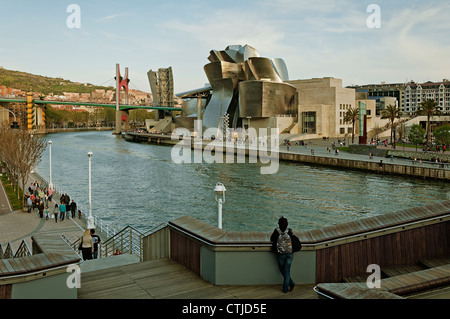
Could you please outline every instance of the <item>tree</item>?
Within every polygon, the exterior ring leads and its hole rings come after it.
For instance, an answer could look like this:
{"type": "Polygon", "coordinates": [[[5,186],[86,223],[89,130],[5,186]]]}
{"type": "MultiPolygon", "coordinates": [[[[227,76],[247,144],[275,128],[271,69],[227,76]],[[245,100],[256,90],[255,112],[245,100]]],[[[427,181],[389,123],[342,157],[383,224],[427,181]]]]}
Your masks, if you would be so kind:
{"type": "MultiPolygon", "coordinates": [[[[45,139],[34,135],[25,129],[13,130],[9,128],[0,128],[0,158],[5,164],[13,180],[13,185],[17,186],[16,190],[19,199],[19,184],[24,191],[28,179],[28,175],[34,166],[35,167],[40,162],[42,155],[47,146],[45,139]]],[[[23,197],[22,204],[24,204],[24,199],[23,197]]]]}
{"type": "MultiPolygon", "coordinates": [[[[16,150],[17,156],[17,173],[19,180],[21,183],[21,189],[25,192],[26,183],[28,179],[28,175],[32,169],[38,165],[41,161],[43,152],[46,150],[47,144],[46,140],[42,137],[38,137],[34,135],[30,132],[24,129],[22,129],[17,132],[14,135],[17,141],[18,150],[16,150]]],[[[25,198],[23,198],[23,206],[25,203],[25,198]]]]}
{"type": "Polygon", "coordinates": [[[419,144],[423,144],[424,141],[425,131],[419,124],[415,124],[411,127],[410,132],[408,137],[410,141],[410,142],[416,145],[416,152],[417,150],[417,145],[419,144]]]}
{"type": "Polygon", "coordinates": [[[426,142],[426,143],[428,147],[431,139],[430,129],[431,131],[430,122],[431,117],[436,116],[434,115],[439,116],[441,113],[438,108],[438,107],[437,103],[433,100],[429,99],[425,99],[424,101],[420,103],[419,108],[416,112],[417,115],[423,115],[427,116],[426,142]]]}
{"type": "Polygon", "coordinates": [[[46,114],[45,112],[46,118],[46,124],[47,128],[51,128],[52,126],[56,124],[58,125],[62,122],[63,118],[63,117],[60,111],[59,110],[55,110],[51,105],[47,105],[46,108],[46,114]]]}
{"type": "Polygon", "coordinates": [[[354,143],[354,134],[355,124],[358,119],[359,115],[359,109],[355,107],[356,108],[352,108],[348,109],[344,116],[344,122],[347,123],[351,123],[352,125],[352,143],[354,143]]]}
{"type": "Polygon", "coordinates": [[[435,130],[433,134],[435,138],[436,145],[449,145],[450,143],[450,124],[446,124],[442,126],[435,130]]]}
{"type": "Polygon", "coordinates": [[[391,124],[391,141],[393,144],[394,150],[395,148],[395,138],[393,135],[395,128],[394,123],[396,118],[399,118],[399,110],[396,105],[388,104],[385,108],[381,113],[382,117],[380,118],[384,119],[388,118],[391,124]]]}
{"type": "MultiPolygon", "coordinates": [[[[17,170],[16,164],[17,158],[16,159],[17,153],[13,151],[18,148],[17,147],[16,141],[13,135],[13,131],[7,127],[0,127],[0,159],[5,165],[11,179],[11,185],[13,186],[13,190],[16,190],[16,186],[18,185],[17,170]]],[[[18,192],[18,186],[17,189],[18,192]]]]}

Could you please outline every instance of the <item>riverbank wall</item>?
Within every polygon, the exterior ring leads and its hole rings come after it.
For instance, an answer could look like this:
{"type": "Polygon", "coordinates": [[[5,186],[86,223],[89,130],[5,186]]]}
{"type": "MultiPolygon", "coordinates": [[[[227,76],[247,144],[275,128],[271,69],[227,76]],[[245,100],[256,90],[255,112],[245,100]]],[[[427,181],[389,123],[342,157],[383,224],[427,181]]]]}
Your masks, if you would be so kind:
{"type": "Polygon", "coordinates": [[[307,155],[279,152],[279,160],[305,163],[315,165],[322,165],[355,170],[368,171],[373,173],[386,174],[391,174],[415,177],[418,178],[443,180],[446,181],[450,181],[450,170],[443,168],[424,167],[415,164],[411,165],[397,164],[388,162],[381,160],[379,162],[358,160],[335,157],[327,157],[311,155],[307,155]]]}
{"type": "MultiPolygon", "coordinates": [[[[293,230],[302,242],[302,250],[296,254],[290,272],[297,282],[302,284],[340,282],[344,279],[364,275],[368,277],[367,266],[375,264],[382,268],[399,267],[418,264],[423,260],[437,258],[449,258],[450,200],[344,223],[309,231],[293,230]]],[[[144,250],[158,246],[165,251],[163,257],[167,256],[183,265],[207,281],[215,285],[267,285],[278,284],[281,279],[271,247],[270,236],[272,232],[231,232],[205,223],[189,216],[184,216],[169,222],[165,229],[160,229],[161,235],[153,234],[145,246],[144,250]]]]}
{"type": "MultiPolygon", "coordinates": [[[[356,158],[346,157],[339,155],[333,155],[329,156],[301,154],[294,151],[278,151],[268,156],[273,159],[277,158],[281,161],[285,161],[345,169],[357,170],[380,174],[390,174],[420,178],[446,181],[450,181],[450,169],[442,165],[433,165],[434,167],[423,166],[412,160],[410,165],[406,164],[407,162],[401,164],[392,162],[386,157],[375,159],[363,160],[356,158]]],[[[128,133],[126,137],[123,135],[128,141],[143,142],[151,144],[166,145],[180,145],[180,147],[188,147],[182,137],[178,137],[174,140],[171,135],[136,133],[128,133]]],[[[250,149],[244,145],[240,146],[235,144],[232,151],[235,155],[242,154],[246,156],[252,155],[258,158],[262,158],[271,152],[269,147],[267,150],[261,151],[254,149],[250,149]]],[[[206,150],[213,147],[216,151],[223,150],[224,156],[229,150],[210,141],[205,141],[196,144],[193,138],[190,144],[191,149],[199,149],[206,150]]]]}
{"type": "Polygon", "coordinates": [[[111,127],[83,127],[81,128],[64,128],[44,129],[39,129],[33,130],[33,134],[40,135],[42,135],[54,133],[77,132],[96,131],[111,131],[115,129],[111,127]]]}

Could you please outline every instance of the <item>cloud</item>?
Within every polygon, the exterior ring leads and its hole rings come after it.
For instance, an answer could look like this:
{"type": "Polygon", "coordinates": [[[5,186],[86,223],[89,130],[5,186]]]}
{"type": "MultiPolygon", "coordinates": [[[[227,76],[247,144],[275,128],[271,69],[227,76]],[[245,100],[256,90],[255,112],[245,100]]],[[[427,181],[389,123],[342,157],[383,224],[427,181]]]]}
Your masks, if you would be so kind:
{"type": "Polygon", "coordinates": [[[101,22],[113,20],[119,17],[126,16],[126,14],[112,14],[114,15],[110,15],[103,17],[99,18],[94,21],[98,22],[101,22]]]}

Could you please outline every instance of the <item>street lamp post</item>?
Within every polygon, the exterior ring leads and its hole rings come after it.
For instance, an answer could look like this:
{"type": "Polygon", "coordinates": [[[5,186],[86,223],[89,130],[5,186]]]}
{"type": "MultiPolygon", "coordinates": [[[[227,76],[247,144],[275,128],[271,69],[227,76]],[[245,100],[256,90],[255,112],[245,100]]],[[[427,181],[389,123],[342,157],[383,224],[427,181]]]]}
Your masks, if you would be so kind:
{"type": "Polygon", "coordinates": [[[214,190],[216,194],[216,200],[218,203],[218,228],[221,229],[222,229],[222,205],[225,201],[225,193],[226,189],[222,183],[217,183],[214,189],[214,190]]]}
{"type": "Polygon", "coordinates": [[[51,140],[48,142],[49,146],[49,173],[50,179],[49,186],[49,190],[53,190],[52,175],[52,154],[51,152],[52,142],[51,140]]]}
{"type": "Polygon", "coordinates": [[[92,152],[88,152],[87,154],[89,159],[89,215],[87,219],[87,228],[90,229],[94,229],[95,227],[94,223],[94,219],[92,215],[92,211],[91,196],[91,159],[93,154],[92,152]]]}

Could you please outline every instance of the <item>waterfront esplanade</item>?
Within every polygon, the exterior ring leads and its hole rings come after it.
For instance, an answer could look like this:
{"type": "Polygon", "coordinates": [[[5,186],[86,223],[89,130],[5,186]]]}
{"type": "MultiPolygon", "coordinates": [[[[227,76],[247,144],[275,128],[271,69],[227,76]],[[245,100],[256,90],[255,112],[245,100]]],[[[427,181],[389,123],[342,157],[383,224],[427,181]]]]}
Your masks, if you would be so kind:
{"type": "MultiPolygon", "coordinates": [[[[449,271],[450,263],[450,200],[441,203],[423,206],[310,231],[297,232],[303,244],[302,250],[295,255],[291,270],[292,275],[298,285],[315,283],[317,294],[336,298],[406,298],[411,294],[436,288],[447,287],[450,283],[449,271]],[[371,289],[365,280],[370,274],[366,273],[369,265],[378,265],[382,271],[380,289],[371,289]],[[415,270],[400,274],[409,267],[415,270]],[[358,283],[351,281],[359,276],[358,283]]],[[[269,239],[270,232],[229,232],[188,216],[178,218],[151,232],[141,236],[141,262],[169,258],[186,267],[201,278],[215,286],[228,285],[280,285],[281,279],[269,239]]],[[[43,296],[47,298],[77,298],[77,290],[68,287],[66,279],[74,273],[65,271],[69,265],[75,266],[80,263],[80,258],[59,235],[54,233],[33,236],[33,255],[9,259],[0,259],[0,298],[21,298],[33,296],[43,296]]],[[[119,287],[124,283],[108,280],[108,288],[119,287]]],[[[114,263],[114,256],[100,259],[114,263]]],[[[90,282],[83,282],[86,287],[90,282]]]]}

